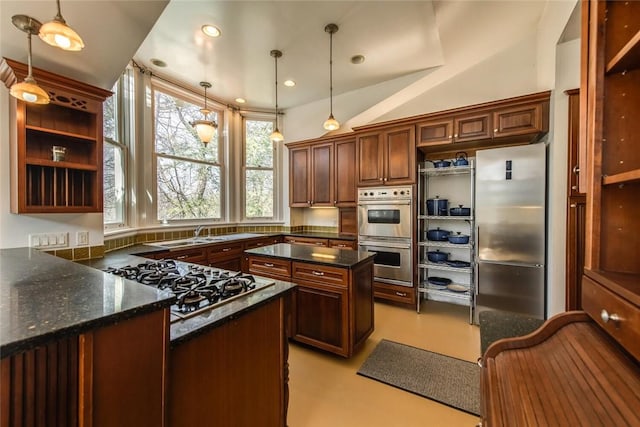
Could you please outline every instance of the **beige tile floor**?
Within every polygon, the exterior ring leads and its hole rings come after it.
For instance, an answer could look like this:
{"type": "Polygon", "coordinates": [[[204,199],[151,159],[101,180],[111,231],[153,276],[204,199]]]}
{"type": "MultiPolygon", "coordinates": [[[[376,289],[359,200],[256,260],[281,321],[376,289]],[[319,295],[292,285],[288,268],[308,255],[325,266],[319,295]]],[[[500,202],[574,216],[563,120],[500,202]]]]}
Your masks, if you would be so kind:
{"type": "Polygon", "coordinates": [[[468,308],[430,301],[423,305],[420,315],[413,310],[380,303],[375,304],[375,329],[363,348],[349,360],[291,343],[289,356],[290,372],[290,398],[288,420],[288,427],[374,427],[378,426],[391,427],[439,427],[474,426],[479,422],[476,417],[435,402],[358,375],[357,371],[366,358],[381,339],[387,339],[470,361],[476,361],[480,352],[479,328],[468,323],[468,308]]]}

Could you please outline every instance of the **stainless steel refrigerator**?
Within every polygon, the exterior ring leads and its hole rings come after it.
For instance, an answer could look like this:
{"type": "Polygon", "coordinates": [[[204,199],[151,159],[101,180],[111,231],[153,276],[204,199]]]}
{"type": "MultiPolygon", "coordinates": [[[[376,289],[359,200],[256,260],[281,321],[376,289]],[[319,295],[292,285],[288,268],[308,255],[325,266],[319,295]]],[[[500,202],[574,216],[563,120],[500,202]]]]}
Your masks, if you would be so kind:
{"type": "Polygon", "coordinates": [[[543,319],[545,315],[546,275],[545,271],[546,251],[546,144],[540,143],[528,145],[476,151],[476,198],[475,203],[476,227],[476,257],[477,265],[475,322],[478,323],[478,316],[481,311],[489,309],[505,310],[543,319]]]}

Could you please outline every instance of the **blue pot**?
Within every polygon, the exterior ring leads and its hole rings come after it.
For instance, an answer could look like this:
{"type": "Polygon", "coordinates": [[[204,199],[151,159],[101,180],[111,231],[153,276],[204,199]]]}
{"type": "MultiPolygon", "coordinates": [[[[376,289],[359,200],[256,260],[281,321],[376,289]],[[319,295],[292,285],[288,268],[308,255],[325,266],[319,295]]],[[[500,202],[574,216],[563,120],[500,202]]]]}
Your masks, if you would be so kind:
{"type": "Polygon", "coordinates": [[[450,231],[444,230],[442,230],[439,228],[435,229],[429,230],[427,232],[427,239],[433,241],[446,241],[450,235],[450,231]]]}
{"type": "Polygon", "coordinates": [[[456,159],[453,160],[453,165],[456,166],[467,166],[469,163],[467,159],[467,155],[466,152],[459,152],[457,153],[456,154],[456,159]]]}
{"type": "Polygon", "coordinates": [[[463,235],[459,232],[456,234],[451,234],[448,236],[448,240],[450,243],[457,244],[468,244],[469,242],[469,236],[467,235],[463,235]]]}

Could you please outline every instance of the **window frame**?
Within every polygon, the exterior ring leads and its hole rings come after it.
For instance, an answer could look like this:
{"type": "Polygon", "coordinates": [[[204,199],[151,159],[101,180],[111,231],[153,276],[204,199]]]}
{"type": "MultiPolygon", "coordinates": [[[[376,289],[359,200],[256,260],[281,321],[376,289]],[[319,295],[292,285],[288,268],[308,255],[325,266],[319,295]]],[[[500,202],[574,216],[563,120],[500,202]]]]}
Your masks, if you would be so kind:
{"type": "MultiPolygon", "coordinates": [[[[227,171],[226,161],[226,148],[227,144],[224,106],[207,97],[207,107],[212,113],[216,113],[218,126],[217,133],[217,158],[215,162],[160,153],[156,151],[156,114],[155,107],[156,91],[192,104],[200,108],[204,108],[204,96],[200,95],[168,82],[152,77],[150,85],[150,98],[149,102],[151,107],[151,148],[152,168],[153,197],[152,217],[148,220],[156,224],[186,224],[203,222],[210,223],[222,223],[228,221],[227,198],[228,191],[226,175],[227,171]],[[220,179],[220,218],[209,217],[182,219],[159,219],[158,206],[158,164],[159,158],[209,165],[218,168],[220,179]]],[[[211,141],[209,145],[215,143],[211,141]]]]}
{"type": "Polygon", "coordinates": [[[281,162],[282,143],[272,143],[273,156],[272,161],[272,167],[259,167],[247,166],[246,150],[247,144],[247,132],[246,121],[257,121],[272,122],[274,129],[276,126],[276,120],[273,114],[261,113],[241,113],[242,140],[241,149],[241,185],[240,216],[243,223],[251,223],[280,222],[282,215],[280,206],[282,197],[281,182],[281,178],[282,160],[281,162]],[[248,217],[246,210],[246,196],[247,180],[246,178],[248,170],[273,170],[273,216],[269,217],[248,217]]]}
{"type": "MultiPolygon", "coordinates": [[[[113,96],[117,96],[114,107],[116,124],[115,128],[116,140],[104,134],[104,126],[103,129],[103,150],[105,145],[111,146],[120,151],[122,159],[123,196],[121,212],[122,217],[121,221],[111,222],[105,222],[104,211],[103,212],[103,227],[104,231],[111,231],[128,227],[129,223],[129,192],[131,183],[129,170],[130,160],[130,147],[133,140],[134,117],[135,105],[137,101],[135,94],[135,78],[131,66],[127,66],[113,87],[117,89],[113,96]]],[[[103,186],[104,184],[104,173],[103,175],[103,186]]]]}

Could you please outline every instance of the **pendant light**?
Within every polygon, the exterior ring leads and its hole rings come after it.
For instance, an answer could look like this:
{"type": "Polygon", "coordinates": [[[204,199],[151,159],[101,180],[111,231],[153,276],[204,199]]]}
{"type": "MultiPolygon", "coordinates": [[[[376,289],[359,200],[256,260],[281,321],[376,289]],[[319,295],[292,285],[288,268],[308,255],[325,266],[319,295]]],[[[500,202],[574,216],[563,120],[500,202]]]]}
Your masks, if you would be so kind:
{"type": "Polygon", "coordinates": [[[200,109],[200,112],[204,115],[204,119],[200,120],[194,120],[191,124],[196,130],[197,134],[201,141],[205,146],[209,143],[212,138],[214,134],[215,130],[218,126],[216,122],[207,119],[208,114],[212,111],[207,108],[207,89],[211,87],[211,83],[202,81],[204,82],[200,82],[200,86],[204,88],[204,108],[200,109]]]}
{"type": "Polygon", "coordinates": [[[39,87],[32,74],[32,56],[31,39],[33,34],[37,34],[41,26],[40,22],[26,15],[14,15],[11,20],[15,26],[22,31],[27,33],[28,39],[28,74],[23,82],[13,84],[10,89],[10,95],[23,101],[38,104],[47,104],[51,101],[48,95],[41,87],[39,87]]]}
{"type": "Polygon", "coordinates": [[[270,54],[275,60],[275,130],[271,133],[270,137],[271,143],[283,142],[284,138],[283,134],[279,131],[278,124],[278,92],[277,83],[278,79],[277,70],[277,64],[278,58],[282,57],[282,52],[278,50],[271,50],[270,54]]]}
{"type": "Polygon", "coordinates": [[[339,28],[336,24],[331,23],[325,26],[325,32],[328,32],[330,35],[330,115],[328,119],[324,123],[324,129],[331,131],[339,129],[340,123],[334,118],[332,110],[332,46],[333,34],[337,32],[339,28]]]}
{"type": "Polygon", "coordinates": [[[57,6],[57,14],[52,20],[46,23],[40,28],[39,37],[49,45],[70,51],[79,51],[84,48],[84,44],[80,36],[71,28],[67,24],[61,14],[60,7],[60,0],[56,0],[57,6]]]}

